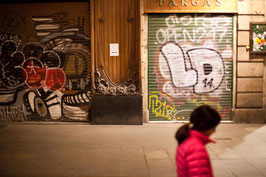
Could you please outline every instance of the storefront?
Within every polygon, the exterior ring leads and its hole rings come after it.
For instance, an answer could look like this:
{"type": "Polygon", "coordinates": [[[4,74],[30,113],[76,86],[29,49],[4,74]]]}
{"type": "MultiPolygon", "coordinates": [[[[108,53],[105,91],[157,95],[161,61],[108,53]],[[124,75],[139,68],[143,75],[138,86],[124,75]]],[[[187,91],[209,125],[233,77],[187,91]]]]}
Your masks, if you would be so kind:
{"type": "Polygon", "coordinates": [[[202,104],[208,104],[214,107],[221,115],[223,121],[255,123],[265,123],[266,95],[265,43],[266,33],[265,0],[115,0],[47,1],[33,2],[32,0],[18,1],[0,3],[0,121],[84,121],[99,124],[140,124],[151,121],[179,122],[188,120],[191,110],[202,104]]]}
{"type": "Polygon", "coordinates": [[[189,119],[190,112],[196,107],[202,104],[208,104],[214,107],[221,115],[223,120],[231,120],[231,115],[233,100],[233,67],[234,57],[233,53],[235,41],[234,31],[236,27],[235,15],[237,12],[237,1],[218,1],[214,2],[201,0],[202,1],[158,1],[146,0],[144,10],[148,15],[148,31],[147,29],[148,53],[148,99],[149,121],[185,121],[189,119]]]}
{"type": "Polygon", "coordinates": [[[140,34],[139,30],[140,2],[133,0],[110,0],[66,1],[58,0],[54,2],[50,1],[34,2],[30,0],[19,2],[15,1],[9,2],[2,2],[0,8],[0,72],[0,121],[84,121],[99,124],[142,124],[142,99],[140,85],[140,34]]]}
{"type": "Polygon", "coordinates": [[[90,33],[91,26],[90,19],[90,2],[29,2],[25,2],[7,3],[1,4],[0,10],[1,30],[0,34],[1,58],[0,109],[0,121],[87,121],[91,96],[91,59],[90,52],[91,48],[90,33]]]}

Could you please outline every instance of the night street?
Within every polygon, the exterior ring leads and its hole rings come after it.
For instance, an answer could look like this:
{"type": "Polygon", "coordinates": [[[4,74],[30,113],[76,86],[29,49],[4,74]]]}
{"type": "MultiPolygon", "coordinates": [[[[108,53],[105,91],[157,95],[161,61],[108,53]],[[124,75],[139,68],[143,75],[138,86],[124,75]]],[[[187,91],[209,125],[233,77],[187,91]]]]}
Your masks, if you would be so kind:
{"type": "MultiPolygon", "coordinates": [[[[177,123],[167,124],[160,124],[150,123],[140,126],[130,125],[90,125],[85,123],[0,123],[0,176],[3,177],[115,177],[175,177],[175,151],[177,143],[174,138],[175,130],[182,125],[177,123]]],[[[218,142],[207,146],[213,164],[214,172],[216,177],[259,177],[266,176],[266,141],[265,137],[266,131],[266,124],[227,124],[223,123],[218,126],[216,133],[211,137],[218,142]]]]}

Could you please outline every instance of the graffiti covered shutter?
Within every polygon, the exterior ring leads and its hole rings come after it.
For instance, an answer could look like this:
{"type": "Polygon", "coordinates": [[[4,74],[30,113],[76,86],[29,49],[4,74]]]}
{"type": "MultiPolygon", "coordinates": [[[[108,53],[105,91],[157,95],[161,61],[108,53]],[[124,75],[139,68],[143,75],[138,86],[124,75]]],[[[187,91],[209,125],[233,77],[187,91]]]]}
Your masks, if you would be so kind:
{"type": "Polygon", "coordinates": [[[150,121],[177,121],[188,120],[190,112],[196,107],[203,104],[208,104],[216,108],[221,115],[223,120],[230,120],[232,101],[232,74],[233,42],[233,17],[230,15],[190,14],[149,14],[148,21],[148,63],[149,67],[148,74],[148,102],[150,121]]]}
{"type": "Polygon", "coordinates": [[[0,88],[4,90],[8,89],[20,94],[14,100],[0,103],[8,108],[10,106],[23,105],[24,115],[24,120],[88,120],[88,115],[90,102],[91,76],[90,37],[90,6],[89,2],[77,2],[29,3],[5,3],[0,5],[0,25],[1,29],[0,38],[0,46],[5,46],[4,50],[0,49],[1,55],[1,69],[9,75],[1,75],[0,88]]]}

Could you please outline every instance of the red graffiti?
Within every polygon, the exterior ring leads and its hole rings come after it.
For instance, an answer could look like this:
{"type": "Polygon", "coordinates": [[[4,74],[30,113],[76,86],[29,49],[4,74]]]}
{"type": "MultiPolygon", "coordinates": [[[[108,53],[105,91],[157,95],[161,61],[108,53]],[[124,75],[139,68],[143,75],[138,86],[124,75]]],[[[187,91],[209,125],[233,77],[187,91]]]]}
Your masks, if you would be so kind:
{"type": "Polygon", "coordinates": [[[230,107],[228,110],[225,106],[223,114],[221,113],[219,109],[217,109],[218,113],[220,114],[223,119],[229,119],[230,117],[230,113],[231,111],[230,107]]]}
{"type": "Polygon", "coordinates": [[[52,68],[54,69],[49,69],[47,70],[46,85],[48,87],[52,90],[61,90],[64,86],[66,79],[64,72],[61,69],[57,68],[52,68]]]}
{"type": "Polygon", "coordinates": [[[24,68],[27,74],[26,83],[27,83],[29,87],[36,88],[37,88],[41,87],[43,82],[44,82],[46,75],[46,68],[42,66],[41,62],[36,59],[28,59],[24,64],[24,68]]]}
{"type": "Polygon", "coordinates": [[[39,60],[35,59],[28,59],[24,64],[24,68],[27,74],[26,82],[29,87],[34,88],[46,87],[52,90],[61,90],[64,86],[66,79],[64,72],[59,68],[50,68],[43,66],[39,60]]]}

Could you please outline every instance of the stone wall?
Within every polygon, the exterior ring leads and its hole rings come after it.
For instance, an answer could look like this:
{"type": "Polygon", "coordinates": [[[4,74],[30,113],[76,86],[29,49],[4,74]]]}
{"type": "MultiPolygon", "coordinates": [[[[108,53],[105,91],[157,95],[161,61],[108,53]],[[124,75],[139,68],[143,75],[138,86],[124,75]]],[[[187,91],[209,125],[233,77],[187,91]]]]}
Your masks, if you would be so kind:
{"type": "Polygon", "coordinates": [[[237,122],[248,123],[265,123],[265,92],[266,88],[265,79],[265,55],[249,55],[249,38],[250,22],[266,22],[265,13],[265,0],[239,0],[239,11],[237,21],[237,48],[236,67],[235,78],[236,86],[234,94],[235,94],[234,109],[232,117],[233,121],[237,122]]]}
{"type": "Polygon", "coordinates": [[[147,81],[148,75],[148,52],[147,48],[148,44],[148,15],[146,14],[144,14],[144,1],[142,0],[141,3],[141,45],[141,79],[142,91],[141,95],[143,96],[143,100],[142,104],[143,108],[143,114],[142,112],[143,118],[143,122],[147,123],[149,121],[149,117],[148,102],[148,79],[147,81]]]}

